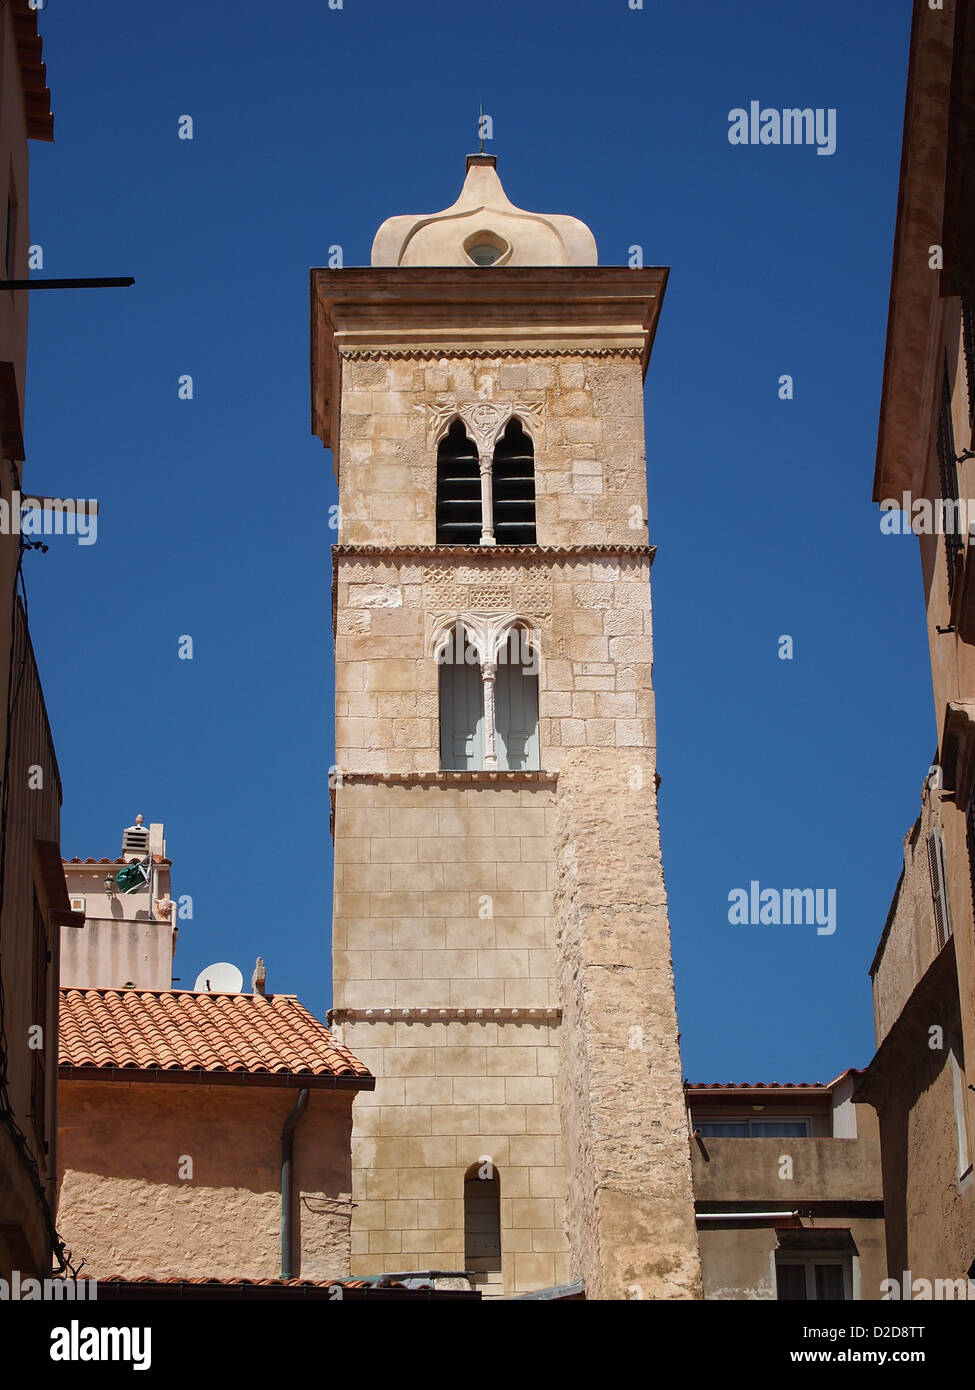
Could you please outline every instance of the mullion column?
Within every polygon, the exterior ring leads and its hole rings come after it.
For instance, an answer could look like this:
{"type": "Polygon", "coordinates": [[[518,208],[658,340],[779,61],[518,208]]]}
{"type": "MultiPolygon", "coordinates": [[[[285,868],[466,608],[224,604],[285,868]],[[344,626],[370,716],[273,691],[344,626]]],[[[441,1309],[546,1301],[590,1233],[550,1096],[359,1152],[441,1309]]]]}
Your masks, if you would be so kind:
{"type": "Polygon", "coordinates": [[[482,520],[482,532],[480,540],[480,545],[495,545],[493,506],[493,459],[491,455],[479,452],[479,463],[481,490],[482,520]]]}

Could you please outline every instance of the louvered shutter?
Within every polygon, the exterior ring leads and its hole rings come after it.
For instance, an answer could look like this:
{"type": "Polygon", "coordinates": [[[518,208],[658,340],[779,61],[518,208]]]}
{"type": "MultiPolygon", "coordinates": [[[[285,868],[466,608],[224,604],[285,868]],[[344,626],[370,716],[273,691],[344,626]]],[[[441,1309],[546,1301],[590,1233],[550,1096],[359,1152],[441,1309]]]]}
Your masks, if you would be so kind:
{"type": "Polygon", "coordinates": [[[507,662],[499,663],[496,687],[496,708],[497,748],[500,770],[538,770],[540,766],[539,751],[538,680],[536,675],[526,672],[517,662],[517,638],[509,642],[507,662]]]}
{"type": "Polygon", "coordinates": [[[479,665],[464,662],[454,664],[446,663],[440,666],[440,725],[441,767],[446,770],[482,770],[484,763],[483,715],[483,691],[479,665]]]}
{"type": "Polygon", "coordinates": [[[935,829],[927,836],[926,843],[934,913],[938,948],[940,950],[946,943],[951,931],[950,911],[947,892],[943,835],[941,829],[935,829]]]}

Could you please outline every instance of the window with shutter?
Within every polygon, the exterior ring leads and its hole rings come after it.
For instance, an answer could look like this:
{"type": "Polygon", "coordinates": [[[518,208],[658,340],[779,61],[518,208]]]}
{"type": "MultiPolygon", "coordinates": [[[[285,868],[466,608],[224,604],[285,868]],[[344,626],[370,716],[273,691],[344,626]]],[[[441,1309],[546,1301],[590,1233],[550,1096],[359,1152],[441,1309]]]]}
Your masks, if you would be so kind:
{"type": "Polygon", "coordinates": [[[939,412],[937,438],[941,497],[946,505],[944,525],[949,599],[952,595],[960,553],[963,548],[963,539],[959,527],[959,487],[957,474],[956,453],[953,428],[950,380],[946,356],[942,380],[941,403],[939,412]]]}
{"type": "Polygon", "coordinates": [[[495,448],[493,459],[493,485],[494,531],[498,544],[536,544],[534,455],[532,440],[516,417],[511,419],[495,448]]]}
{"type": "Polygon", "coordinates": [[[775,1262],[776,1282],[776,1298],[781,1301],[849,1301],[853,1298],[851,1260],[841,1254],[806,1257],[776,1254],[775,1262]]]}
{"type": "Polygon", "coordinates": [[[520,632],[511,632],[497,669],[495,708],[498,764],[499,770],[521,771],[539,769],[538,676],[521,664],[520,632]]]}
{"type": "Polygon", "coordinates": [[[943,834],[941,830],[936,828],[927,837],[926,843],[938,950],[942,949],[951,933],[950,913],[947,894],[943,834]]]}
{"type": "Polygon", "coordinates": [[[436,536],[438,544],[480,544],[482,530],[482,511],[480,469],[476,446],[468,437],[462,422],[456,419],[439,445],[437,463],[437,527],[436,536]]]}
{"type": "Polygon", "coordinates": [[[462,649],[458,642],[458,659],[444,661],[440,666],[440,733],[441,767],[445,770],[481,770],[484,765],[484,714],[481,669],[474,657],[475,653],[465,638],[462,649]]]}

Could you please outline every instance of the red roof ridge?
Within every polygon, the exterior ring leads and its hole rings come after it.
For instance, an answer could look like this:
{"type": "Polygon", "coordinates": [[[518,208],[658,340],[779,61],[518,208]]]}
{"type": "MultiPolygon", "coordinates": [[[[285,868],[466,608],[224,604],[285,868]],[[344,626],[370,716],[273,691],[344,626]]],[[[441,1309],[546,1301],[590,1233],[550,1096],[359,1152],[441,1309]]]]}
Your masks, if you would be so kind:
{"type": "Polygon", "coordinates": [[[240,991],[232,992],[228,991],[182,990],[173,989],[165,990],[150,989],[137,986],[61,986],[59,991],[63,994],[73,992],[101,994],[116,993],[122,995],[135,993],[152,995],[158,997],[173,995],[194,995],[201,998],[208,997],[226,997],[246,999],[264,999],[269,1002],[274,999],[292,1000],[301,1004],[296,994],[284,992],[274,992],[264,995],[254,992],[240,991]]]}

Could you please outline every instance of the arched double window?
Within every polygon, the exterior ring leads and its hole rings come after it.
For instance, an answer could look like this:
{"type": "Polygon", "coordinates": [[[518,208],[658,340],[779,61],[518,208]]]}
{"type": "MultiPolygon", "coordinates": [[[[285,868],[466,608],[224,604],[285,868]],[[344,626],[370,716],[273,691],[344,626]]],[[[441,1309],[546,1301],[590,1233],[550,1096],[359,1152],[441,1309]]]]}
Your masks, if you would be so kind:
{"type": "Polygon", "coordinates": [[[512,621],[499,631],[487,629],[473,642],[461,617],[445,635],[436,652],[439,665],[441,767],[446,770],[486,770],[515,771],[540,769],[538,682],[538,653],[535,639],[524,624],[512,621]]]}
{"type": "Polygon", "coordinates": [[[536,543],[534,446],[520,419],[512,416],[490,453],[481,456],[460,418],[454,420],[438,446],[437,481],[436,534],[438,544],[488,545],[499,544],[524,545],[536,543]]]}

